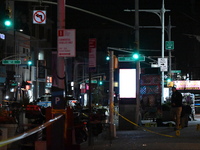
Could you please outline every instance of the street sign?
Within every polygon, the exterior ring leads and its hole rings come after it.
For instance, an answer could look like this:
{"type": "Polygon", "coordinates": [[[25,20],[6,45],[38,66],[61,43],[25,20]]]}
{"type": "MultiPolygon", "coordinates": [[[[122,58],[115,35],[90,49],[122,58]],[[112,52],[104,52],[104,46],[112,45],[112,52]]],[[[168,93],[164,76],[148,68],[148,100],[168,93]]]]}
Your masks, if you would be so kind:
{"type": "Polygon", "coordinates": [[[167,60],[168,62],[167,58],[158,58],[158,66],[162,67],[163,66],[167,66],[167,60]]]}
{"type": "Polygon", "coordinates": [[[76,35],[75,37],[76,30],[74,29],[58,29],[57,32],[57,37],[58,53],[58,57],[75,57],[76,55],[76,35]]]}
{"type": "Polygon", "coordinates": [[[168,69],[168,63],[167,65],[168,59],[166,58],[158,58],[158,66],[160,66],[160,69],[163,73],[163,71],[167,71],[168,69]]]}
{"type": "Polygon", "coordinates": [[[136,60],[132,57],[118,57],[118,61],[121,62],[127,62],[140,61],[145,61],[145,57],[143,56],[139,56],[141,57],[137,60],[136,60]]]}
{"type": "Polygon", "coordinates": [[[13,78],[21,78],[21,75],[17,74],[13,76],[15,77],[13,78]]]}
{"type": "Polygon", "coordinates": [[[97,40],[94,38],[90,39],[89,40],[89,68],[91,68],[95,69],[96,67],[96,58],[97,44],[97,40]]]}
{"type": "Polygon", "coordinates": [[[34,10],[33,13],[33,24],[46,24],[46,11],[44,10],[34,10]]]}
{"type": "Polygon", "coordinates": [[[2,64],[8,64],[6,65],[15,64],[21,64],[21,60],[2,60],[2,64]]]}
{"type": "Polygon", "coordinates": [[[171,70],[171,73],[181,73],[181,70],[171,70]]]}
{"type": "Polygon", "coordinates": [[[168,71],[168,67],[166,66],[161,66],[160,69],[161,72],[165,72],[168,71]]]}
{"type": "MultiPolygon", "coordinates": [[[[97,80],[91,80],[91,83],[97,83],[97,80]]],[[[86,80],[86,83],[89,83],[89,80],[86,80]]]]}
{"type": "Polygon", "coordinates": [[[65,103],[66,103],[64,98],[63,95],[63,90],[56,87],[53,87],[52,96],[52,108],[55,109],[64,109],[65,105],[65,103]]]}
{"type": "Polygon", "coordinates": [[[173,50],[174,48],[174,41],[166,41],[165,44],[165,49],[168,50],[173,50]]]}

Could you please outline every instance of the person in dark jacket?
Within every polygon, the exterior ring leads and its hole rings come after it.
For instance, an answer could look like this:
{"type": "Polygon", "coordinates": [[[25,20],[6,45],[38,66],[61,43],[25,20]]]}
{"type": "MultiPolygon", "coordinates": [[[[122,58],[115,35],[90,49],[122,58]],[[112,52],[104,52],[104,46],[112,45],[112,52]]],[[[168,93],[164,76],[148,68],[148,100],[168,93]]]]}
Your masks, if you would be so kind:
{"type": "Polygon", "coordinates": [[[182,111],[182,94],[174,87],[172,87],[172,93],[173,91],[171,98],[171,102],[172,110],[171,108],[172,114],[172,116],[175,122],[176,126],[175,125],[175,130],[181,129],[180,128],[181,113],[182,111]]]}

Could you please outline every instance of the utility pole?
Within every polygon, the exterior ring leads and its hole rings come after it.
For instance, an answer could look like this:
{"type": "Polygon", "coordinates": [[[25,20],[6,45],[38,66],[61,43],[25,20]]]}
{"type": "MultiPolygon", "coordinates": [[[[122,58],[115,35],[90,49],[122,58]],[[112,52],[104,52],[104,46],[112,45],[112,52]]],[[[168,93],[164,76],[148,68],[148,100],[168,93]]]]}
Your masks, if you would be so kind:
{"type": "Polygon", "coordinates": [[[109,69],[109,73],[110,71],[109,76],[110,74],[109,79],[109,97],[110,103],[109,108],[110,114],[109,118],[110,116],[110,130],[111,132],[110,131],[111,135],[109,135],[113,138],[114,137],[116,137],[116,131],[114,123],[114,115],[113,117],[114,109],[114,96],[113,98],[114,94],[114,56],[113,51],[110,51],[110,56],[109,69]]]}
{"type": "MultiPolygon", "coordinates": [[[[164,47],[165,43],[164,44],[165,40],[165,11],[164,0],[162,0],[161,16],[162,28],[162,58],[166,57],[163,55],[165,55],[164,51],[164,47]]],[[[165,103],[164,102],[164,71],[162,71],[162,80],[160,81],[162,81],[161,85],[162,89],[161,100],[161,104],[165,103]]]]}
{"type": "MultiPolygon", "coordinates": [[[[47,132],[49,136],[47,136],[47,149],[52,150],[57,149],[62,150],[66,149],[66,147],[70,145],[71,146],[72,137],[67,137],[71,134],[69,130],[67,130],[67,125],[69,129],[71,124],[66,121],[71,120],[69,116],[69,118],[67,118],[70,113],[67,108],[67,112],[65,109],[65,102],[64,93],[65,85],[64,78],[66,69],[64,61],[64,57],[59,57],[57,54],[56,69],[55,67],[57,76],[56,79],[52,79],[56,82],[55,86],[52,86],[52,110],[60,110],[61,113],[52,113],[52,111],[47,111],[51,114],[47,114],[50,115],[48,116],[55,117],[63,113],[65,113],[66,115],[55,122],[52,126],[47,128],[47,132]]],[[[57,7],[57,33],[59,29],[65,29],[65,0],[58,0],[57,7]]]]}
{"type": "MultiPolygon", "coordinates": [[[[135,123],[137,123],[137,125],[139,121],[140,101],[140,61],[137,61],[136,64],[136,108],[135,119],[135,123]]],[[[139,0],[135,0],[135,46],[136,44],[135,48],[138,54],[139,54],[139,0]]]]}
{"type": "MultiPolygon", "coordinates": [[[[57,29],[65,29],[65,0],[58,0],[58,6],[57,4],[58,11],[57,9],[58,13],[57,11],[58,15],[57,13],[58,17],[57,24],[57,29]]],[[[65,73],[64,74],[65,67],[64,62],[64,58],[62,57],[57,57],[57,71],[58,75],[60,78],[64,77],[65,73]]],[[[59,79],[58,80],[58,87],[62,89],[66,88],[65,87],[63,80],[59,79]]]]}
{"type": "MultiPolygon", "coordinates": [[[[171,41],[171,27],[172,29],[171,23],[171,19],[169,15],[169,19],[168,30],[168,41],[171,41]]],[[[169,59],[168,57],[169,61],[169,75],[171,80],[172,78],[171,69],[172,71],[171,64],[172,66],[171,59],[171,50],[169,50],[169,59]]]]}
{"type": "MultiPolygon", "coordinates": [[[[164,1],[165,0],[162,0],[161,16],[162,30],[162,58],[164,58],[164,39],[165,25],[164,27],[165,24],[164,19],[165,21],[165,17],[164,13],[165,15],[164,1]]],[[[161,82],[162,89],[161,100],[161,104],[164,103],[164,71],[162,71],[162,84],[161,82]]]]}

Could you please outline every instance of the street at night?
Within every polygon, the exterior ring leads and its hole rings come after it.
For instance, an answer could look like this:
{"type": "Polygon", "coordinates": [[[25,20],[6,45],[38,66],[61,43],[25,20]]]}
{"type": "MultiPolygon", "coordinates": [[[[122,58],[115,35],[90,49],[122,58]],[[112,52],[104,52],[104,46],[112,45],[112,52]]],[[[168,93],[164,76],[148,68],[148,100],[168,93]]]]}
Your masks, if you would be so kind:
{"type": "Polygon", "coordinates": [[[200,150],[200,145],[200,46],[200,0],[83,0],[0,0],[0,150],[123,150],[200,150]]]}
{"type": "MultiPolygon", "coordinates": [[[[159,149],[166,150],[199,150],[200,146],[200,129],[198,129],[198,124],[200,124],[200,115],[196,115],[196,121],[189,121],[189,126],[184,128],[180,130],[180,135],[177,135],[176,131],[174,131],[173,127],[168,126],[162,127],[145,127],[145,125],[142,127],[135,130],[127,131],[119,131],[119,129],[116,133],[116,138],[109,138],[109,135],[108,131],[103,133],[97,137],[94,137],[93,140],[92,144],[88,145],[88,141],[84,143],[81,144],[81,150],[123,150],[121,149],[128,150],[161,150],[159,149]]],[[[151,121],[146,121],[149,122],[151,121]]]]}

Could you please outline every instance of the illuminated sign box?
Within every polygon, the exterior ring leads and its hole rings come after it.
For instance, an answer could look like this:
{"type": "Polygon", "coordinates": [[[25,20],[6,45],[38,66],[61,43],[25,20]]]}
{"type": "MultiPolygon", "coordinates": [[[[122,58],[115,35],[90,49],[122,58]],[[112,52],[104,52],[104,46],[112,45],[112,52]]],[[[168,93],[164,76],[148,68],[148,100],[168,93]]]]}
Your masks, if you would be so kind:
{"type": "Polygon", "coordinates": [[[136,98],[136,69],[120,69],[119,72],[119,90],[120,98],[136,98]]]}
{"type": "Polygon", "coordinates": [[[188,81],[182,80],[178,81],[172,81],[174,82],[174,86],[178,89],[176,90],[200,90],[200,80],[190,80],[188,81]]]}

